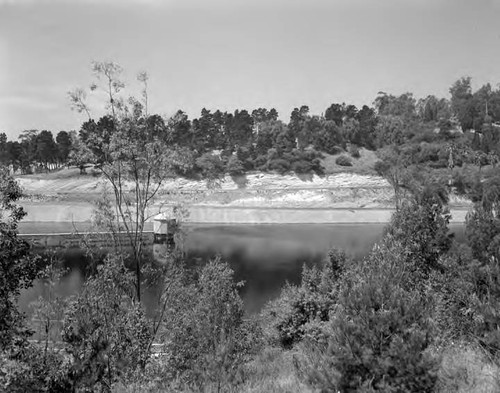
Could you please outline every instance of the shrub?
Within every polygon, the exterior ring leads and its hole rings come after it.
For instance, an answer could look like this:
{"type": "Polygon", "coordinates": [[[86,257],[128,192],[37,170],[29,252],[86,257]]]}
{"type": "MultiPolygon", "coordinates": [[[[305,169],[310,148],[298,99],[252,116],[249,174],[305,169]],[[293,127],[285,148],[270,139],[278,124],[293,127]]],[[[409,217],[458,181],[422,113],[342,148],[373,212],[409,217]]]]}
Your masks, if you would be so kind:
{"type": "Polygon", "coordinates": [[[269,161],[267,166],[268,170],[277,172],[280,174],[284,174],[290,170],[290,162],[286,160],[281,158],[277,158],[269,161]]]}
{"type": "Polygon", "coordinates": [[[310,162],[303,160],[299,160],[294,162],[291,164],[291,170],[295,172],[297,174],[306,174],[311,172],[312,170],[312,165],[310,162]]]}
{"type": "Polygon", "coordinates": [[[356,158],[360,158],[361,155],[358,146],[351,144],[350,149],[350,153],[351,157],[356,158]]]}
{"type": "MultiPolygon", "coordinates": [[[[327,149],[327,153],[332,154],[330,155],[335,155],[340,154],[345,152],[344,148],[342,146],[334,145],[336,146],[332,146],[328,151],[327,149]]],[[[318,147],[321,148],[321,147],[322,146],[318,147]]]]}
{"type": "Polygon", "coordinates": [[[40,260],[30,255],[30,246],[26,241],[18,237],[17,223],[26,215],[22,207],[17,205],[18,200],[22,197],[22,190],[16,181],[11,177],[7,168],[0,165],[0,350],[7,349],[19,338],[30,336],[24,324],[23,317],[17,307],[17,300],[22,290],[30,287],[41,269],[40,260]]]}
{"type": "Polygon", "coordinates": [[[258,155],[255,159],[254,164],[255,168],[260,171],[267,171],[267,163],[268,159],[267,155],[258,155]]]}
{"type": "Polygon", "coordinates": [[[382,242],[374,248],[369,257],[356,263],[349,264],[342,275],[337,304],[330,312],[328,345],[306,342],[306,357],[298,362],[298,369],[310,384],[322,391],[383,391],[432,392],[437,380],[438,359],[430,353],[430,346],[434,344],[436,329],[436,306],[441,299],[450,300],[445,295],[436,300],[436,295],[432,290],[432,274],[440,276],[442,267],[438,262],[448,249],[450,240],[447,233],[448,215],[443,203],[445,199],[438,188],[427,187],[408,202],[394,215],[389,228],[382,242]]]}
{"type": "MultiPolygon", "coordinates": [[[[170,149],[166,151],[172,170],[179,176],[192,176],[196,163],[195,154],[192,149],[185,147],[180,147],[176,149],[170,149]]],[[[99,175],[100,173],[98,170],[97,172],[99,175]]]]}
{"type": "Polygon", "coordinates": [[[473,275],[471,273],[474,269],[475,264],[472,257],[470,249],[465,244],[454,244],[452,250],[444,257],[440,261],[443,271],[441,272],[434,271],[430,277],[430,285],[428,288],[428,293],[434,300],[434,319],[438,330],[436,338],[437,345],[447,345],[452,341],[466,337],[470,337],[474,332],[476,324],[474,320],[475,298],[474,291],[475,285],[472,279],[473,275]]]}
{"type": "Polygon", "coordinates": [[[170,299],[165,307],[170,313],[164,318],[162,339],[165,352],[169,354],[166,360],[166,372],[172,380],[178,378],[192,386],[208,386],[212,384],[237,384],[240,366],[254,349],[257,342],[254,325],[243,319],[243,304],[237,290],[242,284],[233,282],[233,272],[227,264],[216,258],[203,267],[197,280],[189,285],[179,285],[175,288],[170,288],[170,299]]]}
{"type": "Polygon", "coordinates": [[[439,269],[439,258],[449,250],[451,243],[451,236],[448,231],[448,224],[451,216],[444,204],[447,200],[447,195],[444,189],[440,186],[428,185],[420,193],[415,196],[415,200],[404,202],[400,208],[393,215],[387,233],[404,246],[407,251],[407,264],[416,278],[426,278],[432,269],[439,269]]]}
{"type": "Polygon", "coordinates": [[[250,147],[239,147],[236,152],[236,155],[238,159],[242,164],[244,171],[246,172],[254,169],[255,165],[254,160],[256,156],[255,148],[254,148],[252,144],[250,147]]]}
{"type": "Polygon", "coordinates": [[[426,130],[422,130],[418,132],[411,138],[411,142],[414,143],[422,143],[420,142],[432,143],[440,139],[440,135],[432,130],[428,129],[426,130]]]}
{"type": "Polygon", "coordinates": [[[301,152],[300,158],[305,161],[310,162],[312,172],[313,171],[319,175],[323,175],[325,171],[325,168],[321,165],[321,160],[324,156],[319,152],[311,148],[309,148],[301,152]]]}
{"type": "Polygon", "coordinates": [[[51,350],[42,350],[38,345],[25,344],[17,348],[15,356],[7,356],[7,352],[0,352],[0,390],[6,392],[31,392],[36,393],[41,392],[63,393],[72,391],[72,383],[69,372],[69,361],[61,354],[51,350]]]}
{"type": "Polygon", "coordinates": [[[237,156],[233,155],[228,159],[226,166],[226,170],[229,175],[234,176],[239,176],[244,174],[245,172],[243,164],[238,158],[237,156]]]}
{"type": "Polygon", "coordinates": [[[336,164],[342,166],[352,166],[352,162],[349,157],[345,155],[340,155],[342,156],[337,157],[335,161],[336,164]]]}
{"type": "Polygon", "coordinates": [[[213,181],[219,179],[224,173],[225,168],[223,163],[219,156],[208,153],[203,154],[203,155],[196,159],[196,165],[201,172],[202,176],[209,181],[213,181]]]}
{"type": "Polygon", "coordinates": [[[93,390],[106,386],[111,386],[119,377],[123,377],[137,368],[144,366],[149,356],[149,348],[151,341],[151,333],[143,311],[138,303],[131,298],[134,293],[132,276],[118,258],[111,256],[98,268],[96,275],[88,279],[80,295],[69,307],[66,313],[63,328],[63,340],[67,345],[67,350],[74,360],[70,370],[76,386],[93,390]]]}
{"type": "Polygon", "coordinates": [[[377,160],[374,165],[374,169],[379,176],[383,176],[386,174],[390,167],[388,163],[382,160],[377,160]]]}
{"type": "Polygon", "coordinates": [[[500,257],[500,251],[496,247],[497,239],[500,238],[500,219],[497,218],[478,204],[473,211],[468,214],[466,225],[466,233],[467,241],[472,251],[473,257],[482,263],[486,265],[492,256],[497,258],[500,257]]]}
{"type": "Polygon", "coordinates": [[[481,349],[471,345],[453,345],[445,350],[443,356],[438,376],[437,393],[492,393],[500,391],[500,371],[498,366],[490,362],[481,349]]]}
{"type": "Polygon", "coordinates": [[[402,284],[409,279],[407,270],[402,262],[405,252],[404,247],[387,237],[384,242],[374,250],[367,259],[351,266],[346,272],[342,281],[337,308],[331,313],[329,346],[307,344],[308,355],[298,363],[298,368],[309,383],[321,391],[383,391],[432,392],[437,379],[438,361],[427,351],[432,341],[432,327],[430,320],[429,300],[416,290],[407,291],[402,284]]]}
{"type": "Polygon", "coordinates": [[[459,195],[464,196],[468,194],[469,190],[472,186],[472,179],[471,179],[461,172],[457,171],[454,171],[453,174],[452,185],[455,189],[455,192],[459,195]]]}
{"type": "Polygon", "coordinates": [[[328,259],[322,268],[303,266],[301,285],[295,286],[288,284],[283,288],[279,297],[267,305],[263,312],[264,317],[267,322],[266,325],[271,327],[268,337],[271,342],[275,341],[285,348],[290,348],[306,336],[322,342],[325,338],[323,333],[324,323],[329,320],[329,314],[336,300],[338,282],[347,260],[346,254],[335,249],[330,251],[328,259]]]}
{"type": "Polygon", "coordinates": [[[275,171],[281,174],[285,174],[291,170],[298,174],[307,174],[314,172],[320,175],[324,173],[324,169],[321,163],[322,154],[312,148],[308,148],[303,150],[293,149],[286,151],[279,151],[275,149],[268,149],[267,160],[266,166],[261,164],[264,156],[258,156],[255,161],[256,168],[262,170],[275,171]]]}
{"type": "MultiPolygon", "coordinates": [[[[440,159],[441,145],[434,143],[430,143],[422,142],[419,147],[418,157],[416,157],[417,162],[421,163],[434,162],[438,162],[440,159]]],[[[447,162],[445,158],[445,167],[447,162]]]]}
{"type": "Polygon", "coordinates": [[[475,261],[469,265],[468,277],[474,287],[472,307],[476,324],[474,335],[479,338],[479,343],[498,361],[500,357],[500,314],[499,310],[500,304],[500,266],[498,262],[500,258],[500,220],[498,216],[500,200],[499,185],[494,183],[485,184],[481,202],[477,202],[473,211],[467,216],[466,229],[466,235],[475,261]]]}

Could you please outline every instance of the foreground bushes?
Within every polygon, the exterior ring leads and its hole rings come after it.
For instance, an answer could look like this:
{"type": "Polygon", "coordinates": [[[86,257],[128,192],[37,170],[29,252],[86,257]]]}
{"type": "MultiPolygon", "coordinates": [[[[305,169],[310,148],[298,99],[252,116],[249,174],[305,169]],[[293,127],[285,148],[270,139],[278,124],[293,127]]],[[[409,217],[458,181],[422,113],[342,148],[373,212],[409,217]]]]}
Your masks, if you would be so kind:
{"type": "Polygon", "coordinates": [[[73,382],[69,377],[70,362],[63,354],[50,350],[44,350],[37,346],[25,342],[12,351],[0,353],[0,391],[4,392],[15,393],[29,392],[34,393],[42,392],[61,393],[72,391],[73,387],[73,382]]]}
{"type": "Polygon", "coordinates": [[[443,352],[436,391],[440,393],[495,393],[500,391],[500,370],[499,366],[491,361],[481,348],[474,344],[460,343],[449,345],[443,352]]]}
{"type": "Polygon", "coordinates": [[[305,337],[316,340],[324,341],[327,333],[323,332],[330,317],[330,312],[334,307],[337,301],[339,279],[347,262],[347,257],[343,252],[333,249],[329,254],[322,268],[304,266],[302,274],[301,285],[297,286],[286,284],[280,295],[276,300],[270,302],[263,312],[265,322],[264,324],[267,328],[267,341],[272,344],[277,343],[285,348],[290,348],[305,337]]]}
{"type": "Polygon", "coordinates": [[[366,260],[348,270],[343,280],[336,309],[331,312],[328,345],[322,345],[306,343],[306,359],[301,362],[301,369],[308,382],[323,391],[384,391],[432,392],[437,378],[438,360],[427,351],[432,343],[432,325],[430,319],[429,301],[419,291],[406,289],[406,276],[404,254],[401,245],[389,238],[380,246],[376,248],[366,260]]]}
{"type": "MultiPolygon", "coordinates": [[[[43,349],[26,344],[18,344],[9,352],[2,352],[0,358],[0,388],[10,392],[37,391],[66,392],[108,392],[129,385],[138,386],[141,392],[147,384],[152,390],[196,390],[234,386],[244,382],[244,367],[260,349],[261,335],[255,322],[244,317],[242,300],[237,292],[242,283],[234,283],[231,267],[219,259],[211,261],[200,270],[188,270],[180,266],[163,269],[165,281],[159,311],[154,320],[147,318],[141,306],[134,298],[133,278],[120,257],[112,255],[108,257],[87,280],[80,294],[70,304],[65,313],[62,337],[64,348],[59,352],[49,348],[43,349]],[[164,344],[155,348],[161,352],[152,358],[152,341],[164,344]]],[[[152,275],[161,271],[153,269],[152,275]]]]}
{"type": "Polygon", "coordinates": [[[437,331],[436,321],[436,302],[431,291],[433,272],[441,272],[439,261],[447,252],[451,240],[447,233],[448,215],[438,189],[424,188],[415,199],[407,201],[395,215],[382,242],[363,260],[346,262],[345,256],[339,258],[339,254],[332,254],[321,271],[304,268],[302,283],[299,287],[286,286],[280,298],[273,303],[270,310],[275,317],[274,323],[281,345],[289,347],[300,342],[305,355],[298,358],[297,366],[305,381],[321,391],[381,391],[432,392],[436,384],[439,360],[431,351],[437,331]]]}
{"type": "Polygon", "coordinates": [[[233,272],[227,264],[217,259],[210,262],[202,269],[198,278],[187,286],[177,287],[178,294],[171,297],[167,306],[171,311],[165,319],[161,339],[163,343],[163,352],[167,354],[165,358],[165,369],[162,373],[171,374],[171,379],[179,379],[190,385],[200,387],[209,384],[238,384],[239,368],[255,350],[258,343],[254,325],[243,318],[243,305],[237,289],[243,284],[233,282],[233,272]]]}
{"type": "Polygon", "coordinates": [[[69,307],[66,313],[62,335],[62,339],[66,344],[66,351],[71,355],[73,360],[70,371],[70,377],[76,387],[104,390],[121,378],[125,378],[138,368],[144,368],[149,356],[149,351],[151,340],[151,329],[140,304],[134,301],[130,294],[134,293],[132,287],[133,278],[118,257],[110,256],[98,269],[96,275],[88,279],[81,293],[69,307]]]}
{"type": "Polygon", "coordinates": [[[492,377],[491,390],[481,381],[463,377],[463,373],[481,373],[487,368],[497,373],[500,360],[500,266],[498,262],[498,194],[486,185],[486,191],[467,220],[468,245],[456,245],[448,232],[449,215],[445,205],[446,196],[439,187],[426,186],[401,203],[382,240],[364,260],[353,261],[340,251],[332,250],[321,267],[304,267],[300,285],[286,285],[280,296],[265,307],[258,322],[245,316],[239,290],[242,284],[235,282],[231,268],[217,258],[199,269],[188,269],[169,260],[166,266],[147,273],[163,283],[160,301],[154,317],[148,317],[135,299],[134,281],[125,267],[121,255],[110,256],[87,281],[82,291],[66,311],[63,335],[65,347],[62,353],[10,340],[10,347],[0,355],[0,387],[7,391],[266,391],[291,391],[430,392],[473,391],[475,383],[486,391],[495,391],[497,380],[492,377]],[[461,363],[451,359],[461,355],[469,357],[474,364],[461,363]],[[467,343],[458,349],[449,345],[452,339],[467,343]],[[152,342],[160,344],[152,355],[152,342]]]}

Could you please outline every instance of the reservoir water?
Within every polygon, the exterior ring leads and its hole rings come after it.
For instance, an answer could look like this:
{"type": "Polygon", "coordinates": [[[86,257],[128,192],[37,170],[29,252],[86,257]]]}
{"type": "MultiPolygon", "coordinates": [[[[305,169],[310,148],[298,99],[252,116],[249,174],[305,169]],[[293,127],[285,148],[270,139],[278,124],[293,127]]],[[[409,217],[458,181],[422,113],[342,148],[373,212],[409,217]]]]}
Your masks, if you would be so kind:
{"type": "MultiPolygon", "coordinates": [[[[321,264],[330,249],[334,247],[342,249],[354,258],[360,258],[368,254],[372,247],[383,236],[384,224],[334,224],[330,225],[302,224],[270,224],[266,225],[194,225],[186,226],[185,248],[188,256],[188,263],[200,263],[220,254],[224,260],[228,261],[235,272],[235,280],[246,281],[241,293],[247,312],[252,313],[258,312],[266,302],[277,296],[285,282],[298,283],[303,265],[321,264]]],[[[81,252],[66,253],[64,264],[70,269],[57,288],[58,295],[66,296],[77,293],[83,283],[85,259],[81,252]]],[[[44,296],[46,289],[42,282],[36,282],[34,287],[24,292],[20,299],[20,307],[29,314],[29,304],[40,296],[44,296]]],[[[42,229],[35,223],[24,223],[20,228],[20,233],[34,233],[42,229]]],[[[463,237],[463,225],[454,224],[449,226],[458,238],[463,237]]]]}

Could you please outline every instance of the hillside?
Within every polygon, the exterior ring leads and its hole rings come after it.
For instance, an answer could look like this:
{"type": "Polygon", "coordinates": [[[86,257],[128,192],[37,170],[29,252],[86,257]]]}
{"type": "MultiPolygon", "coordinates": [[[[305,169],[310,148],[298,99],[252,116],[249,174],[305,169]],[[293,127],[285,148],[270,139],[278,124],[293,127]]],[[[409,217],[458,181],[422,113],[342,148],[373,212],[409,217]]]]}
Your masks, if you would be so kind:
{"type": "MultiPolygon", "coordinates": [[[[353,166],[343,167],[334,163],[337,156],[325,155],[322,161],[326,174],[322,176],[312,175],[282,175],[256,172],[236,177],[227,176],[219,181],[214,187],[207,187],[207,182],[181,178],[171,179],[165,182],[160,191],[160,199],[167,198],[172,201],[181,200],[188,203],[259,207],[351,207],[392,206],[392,191],[386,180],[376,175],[373,167],[376,157],[374,152],[362,149],[361,156],[352,160],[353,166]]],[[[77,168],[63,169],[47,173],[19,176],[17,179],[23,188],[29,201],[34,202],[62,201],[67,202],[90,202],[100,197],[106,186],[106,181],[93,169],[88,170],[88,174],[81,176],[77,168]]]]}
{"type": "MultiPolygon", "coordinates": [[[[200,204],[218,204],[243,206],[320,207],[359,207],[391,204],[392,191],[385,179],[374,175],[362,175],[354,173],[337,173],[320,177],[316,175],[304,176],[255,173],[235,178],[227,176],[218,183],[215,188],[208,188],[206,182],[179,178],[166,181],[159,195],[175,201],[180,198],[184,201],[200,204]]],[[[31,202],[57,201],[74,202],[90,202],[98,198],[105,188],[106,181],[99,176],[87,175],[79,175],[78,169],[64,169],[53,173],[22,176],[17,178],[31,202]]]]}
{"type": "MultiPolygon", "coordinates": [[[[156,203],[170,203],[181,202],[186,204],[228,206],[232,207],[317,208],[368,208],[391,209],[394,205],[394,192],[387,180],[377,175],[373,168],[377,158],[375,152],[361,148],[359,158],[351,158],[352,166],[347,167],[336,164],[337,155],[325,154],[322,163],[325,169],[325,176],[311,175],[279,174],[255,172],[236,177],[226,176],[213,186],[208,188],[206,181],[179,178],[166,180],[159,192],[156,203]]],[[[106,180],[93,169],[89,169],[87,175],[80,175],[78,168],[66,168],[47,173],[19,176],[17,179],[26,193],[26,201],[31,203],[58,202],[74,205],[90,203],[99,198],[107,187],[106,180]]],[[[452,195],[450,201],[453,208],[464,208],[470,205],[469,201],[452,195]]]]}

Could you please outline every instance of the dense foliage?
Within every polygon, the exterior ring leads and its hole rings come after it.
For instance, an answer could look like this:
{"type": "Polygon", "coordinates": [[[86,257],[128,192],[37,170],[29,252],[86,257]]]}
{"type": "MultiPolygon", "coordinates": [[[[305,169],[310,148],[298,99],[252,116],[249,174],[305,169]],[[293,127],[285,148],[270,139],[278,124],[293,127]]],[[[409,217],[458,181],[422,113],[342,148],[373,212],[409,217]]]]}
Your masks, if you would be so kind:
{"type": "Polygon", "coordinates": [[[30,248],[27,242],[17,237],[17,224],[26,214],[21,207],[16,204],[22,193],[21,189],[4,167],[0,167],[0,349],[8,348],[18,339],[25,337],[27,333],[22,322],[22,316],[17,309],[16,303],[21,290],[28,288],[36,277],[40,268],[37,259],[30,256],[30,248]]]}
{"type": "Polygon", "coordinates": [[[327,337],[327,333],[323,332],[330,318],[330,312],[338,301],[338,282],[345,267],[350,262],[347,257],[341,250],[332,249],[322,268],[304,266],[300,287],[288,284],[283,288],[280,296],[268,304],[263,312],[268,327],[267,334],[267,339],[270,344],[278,344],[286,348],[290,348],[305,338],[323,342],[327,337]]]}
{"type": "MultiPolygon", "coordinates": [[[[200,116],[191,120],[181,109],[168,119],[147,112],[147,91],[142,92],[144,100],[131,99],[127,101],[120,95],[126,84],[117,78],[122,70],[115,63],[95,63],[93,72],[103,81],[110,80],[112,105],[107,115],[94,119],[85,101],[86,92],[80,88],[70,92],[72,106],[89,117],[79,131],[60,131],[56,135],[47,130],[27,130],[22,132],[18,141],[8,141],[5,134],[0,134],[0,162],[22,173],[55,169],[63,165],[77,165],[84,171],[85,164],[101,164],[108,154],[101,148],[112,141],[121,111],[126,110],[128,119],[137,119],[145,113],[147,118],[141,126],[151,130],[174,150],[190,151],[192,155],[176,168],[177,175],[218,177],[226,173],[237,175],[253,170],[303,173],[308,172],[322,173],[322,167],[315,159],[321,157],[321,153],[336,154],[352,145],[351,153],[361,146],[372,150],[395,146],[407,156],[411,165],[425,164],[433,168],[447,168],[452,155],[453,165],[459,167],[465,162],[487,162],[500,152],[500,89],[493,89],[489,83],[472,92],[471,78],[463,77],[450,87],[450,99],[431,96],[417,100],[410,92],[396,96],[381,92],[374,100],[373,107],[334,103],[326,108],[323,116],[311,115],[306,104],[291,111],[288,122],[279,118],[276,109],[259,108],[251,111],[238,109],[233,112],[202,109],[200,116]]],[[[138,81],[147,83],[147,74],[141,74],[138,81]]],[[[347,159],[342,158],[339,165],[348,165],[347,159]]],[[[91,90],[99,87],[94,83],[91,90]]]]}
{"type": "Polygon", "coordinates": [[[304,365],[306,377],[310,383],[324,391],[383,391],[432,392],[436,381],[438,362],[432,355],[426,352],[432,342],[432,327],[427,298],[417,290],[406,288],[407,280],[411,279],[405,270],[404,247],[390,239],[386,239],[361,265],[348,270],[343,281],[337,306],[330,319],[328,345],[312,345],[308,358],[304,365]]]}
{"type": "Polygon", "coordinates": [[[133,278],[130,273],[123,265],[120,259],[110,254],[103,265],[98,267],[96,274],[89,278],[77,298],[67,306],[63,325],[62,339],[66,346],[66,351],[72,358],[72,363],[68,371],[68,375],[75,389],[82,388],[105,390],[120,378],[124,378],[136,369],[144,367],[148,359],[151,339],[151,329],[141,306],[133,301],[133,278]]]}

